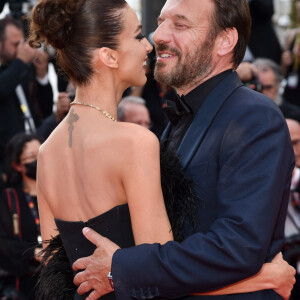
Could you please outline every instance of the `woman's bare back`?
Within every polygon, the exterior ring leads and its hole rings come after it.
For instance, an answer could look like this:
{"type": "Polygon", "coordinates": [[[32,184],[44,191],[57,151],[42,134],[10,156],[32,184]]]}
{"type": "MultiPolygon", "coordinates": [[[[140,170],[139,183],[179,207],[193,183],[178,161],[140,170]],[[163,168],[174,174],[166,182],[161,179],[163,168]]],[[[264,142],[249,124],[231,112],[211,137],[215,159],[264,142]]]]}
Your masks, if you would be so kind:
{"type": "Polygon", "coordinates": [[[72,108],[69,114],[52,134],[42,147],[40,157],[43,170],[39,174],[39,181],[45,197],[54,217],[60,219],[71,221],[84,221],[101,214],[118,205],[127,203],[126,194],[122,182],[122,173],[133,146],[135,137],[143,135],[147,138],[151,133],[139,126],[123,123],[116,123],[104,118],[96,111],[80,111],[72,108]]]}

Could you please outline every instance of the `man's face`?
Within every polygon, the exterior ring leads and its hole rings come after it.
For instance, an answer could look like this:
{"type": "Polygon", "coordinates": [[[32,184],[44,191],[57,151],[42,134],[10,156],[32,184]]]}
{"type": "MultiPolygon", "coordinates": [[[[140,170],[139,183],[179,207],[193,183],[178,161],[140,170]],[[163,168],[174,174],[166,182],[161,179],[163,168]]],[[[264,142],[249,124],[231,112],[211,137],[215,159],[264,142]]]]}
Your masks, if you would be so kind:
{"type": "Polygon", "coordinates": [[[125,122],[128,122],[137,124],[147,128],[150,129],[151,125],[151,123],[149,113],[147,109],[144,105],[132,103],[126,103],[125,108],[125,122]]]}
{"type": "Polygon", "coordinates": [[[4,36],[4,41],[0,41],[0,60],[1,64],[6,65],[8,65],[16,58],[18,45],[22,42],[24,41],[24,36],[22,31],[13,25],[8,25],[6,28],[4,36]]]}
{"type": "Polygon", "coordinates": [[[278,87],[276,82],[276,78],[274,72],[270,69],[259,69],[258,74],[259,80],[262,85],[262,93],[270,98],[274,101],[277,99],[278,93],[279,92],[278,87]]]}
{"type": "Polygon", "coordinates": [[[290,134],[291,139],[293,146],[295,157],[295,163],[297,167],[300,167],[300,124],[296,121],[288,119],[287,122],[288,127],[290,134]]]}
{"type": "Polygon", "coordinates": [[[215,37],[210,37],[211,29],[211,21],[214,10],[214,3],[210,0],[168,0],[163,8],[160,16],[158,19],[158,27],[153,36],[157,54],[157,61],[155,69],[155,78],[160,82],[173,87],[180,88],[187,86],[191,86],[208,76],[213,70],[213,57],[215,37]]]}

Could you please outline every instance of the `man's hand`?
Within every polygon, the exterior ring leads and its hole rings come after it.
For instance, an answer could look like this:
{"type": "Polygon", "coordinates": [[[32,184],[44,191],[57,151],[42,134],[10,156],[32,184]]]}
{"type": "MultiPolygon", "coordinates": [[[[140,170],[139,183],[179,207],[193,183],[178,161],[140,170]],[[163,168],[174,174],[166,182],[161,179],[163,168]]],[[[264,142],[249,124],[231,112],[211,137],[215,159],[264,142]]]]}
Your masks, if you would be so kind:
{"type": "Polygon", "coordinates": [[[59,92],[58,100],[56,104],[56,109],[55,118],[57,123],[61,122],[68,112],[70,108],[70,106],[71,98],[70,98],[68,93],[62,92],[60,94],[59,92]]]}
{"type": "Polygon", "coordinates": [[[35,65],[36,72],[36,76],[40,79],[42,79],[47,75],[48,71],[48,64],[49,58],[48,54],[44,51],[42,50],[38,50],[34,61],[33,62],[34,67],[35,65]]]}
{"type": "Polygon", "coordinates": [[[38,50],[30,47],[28,42],[22,42],[18,45],[17,49],[17,53],[16,57],[25,63],[27,63],[28,64],[33,62],[37,55],[38,50]]]}
{"type": "Polygon", "coordinates": [[[276,255],[272,261],[272,263],[275,266],[272,279],[273,279],[275,284],[276,288],[274,288],[274,291],[281,296],[284,300],[288,300],[291,294],[291,291],[296,281],[295,278],[296,270],[286,262],[283,258],[281,253],[280,253],[276,255]]]}
{"type": "Polygon", "coordinates": [[[89,228],[84,228],[83,233],[88,240],[97,246],[97,248],[91,256],[83,258],[78,259],[73,265],[73,270],[75,271],[84,270],[77,274],[74,278],[74,284],[78,286],[79,284],[78,293],[81,295],[90,291],[93,290],[86,300],[95,300],[110,292],[114,291],[111,286],[107,277],[108,274],[111,270],[112,258],[115,251],[120,248],[108,239],[100,235],[93,230],[89,228]]]}
{"type": "Polygon", "coordinates": [[[258,70],[257,69],[253,64],[247,62],[243,62],[238,66],[237,70],[236,70],[239,77],[241,81],[245,82],[250,81],[254,78],[252,77],[257,77],[258,70]]]}
{"type": "Polygon", "coordinates": [[[42,248],[37,247],[36,249],[35,247],[34,254],[34,259],[39,262],[41,262],[42,258],[42,256],[41,251],[42,253],[42,248]]]}

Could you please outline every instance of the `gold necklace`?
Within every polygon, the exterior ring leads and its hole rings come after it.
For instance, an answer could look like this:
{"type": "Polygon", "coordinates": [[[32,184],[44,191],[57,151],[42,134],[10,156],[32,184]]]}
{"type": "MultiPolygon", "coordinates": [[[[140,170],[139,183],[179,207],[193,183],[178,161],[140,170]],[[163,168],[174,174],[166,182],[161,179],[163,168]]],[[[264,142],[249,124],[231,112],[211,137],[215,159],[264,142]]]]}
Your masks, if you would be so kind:
{"type": "Polygon", "coordinates": [[[95,109],[102,113],[105,117],[115,122],[118,121],[115,118],[106,111],[99,108],[99,107],[89,104],[81,102],[74,101],[70,103],[71,107],[73,105],[78,105],[87,106],[95,109]]]}

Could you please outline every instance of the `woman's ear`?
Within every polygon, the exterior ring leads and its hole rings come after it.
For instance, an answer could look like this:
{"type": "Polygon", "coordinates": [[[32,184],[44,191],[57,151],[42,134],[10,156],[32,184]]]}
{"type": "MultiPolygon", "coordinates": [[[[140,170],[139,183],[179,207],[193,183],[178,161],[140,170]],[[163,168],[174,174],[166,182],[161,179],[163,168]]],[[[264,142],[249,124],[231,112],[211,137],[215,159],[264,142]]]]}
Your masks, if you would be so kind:
{"type": "Polygon", "coordinates": [[[238,33],[236,29],[237,28],[228,28],[220,33],[217,38],[217,44],[218,48],[217,51],[218,55],[223,56],[233,52],[236,45],[238,41],[238,33]]]}
{"type": "Polygon", "coordinates": [[[16,171],[20,173],[23,171],[24,166],[21,166],[23,165],[17,163],[14,161],[12,161],[11,164],[12,168],[16,171]]]}
{"type": "Polygon", "coordinates": [[[98,50],[98,56],[102,63],[108,67],[113,68],[118,68],[118,55],[117,51],[106,47],[103,47],[98,50]]]}

